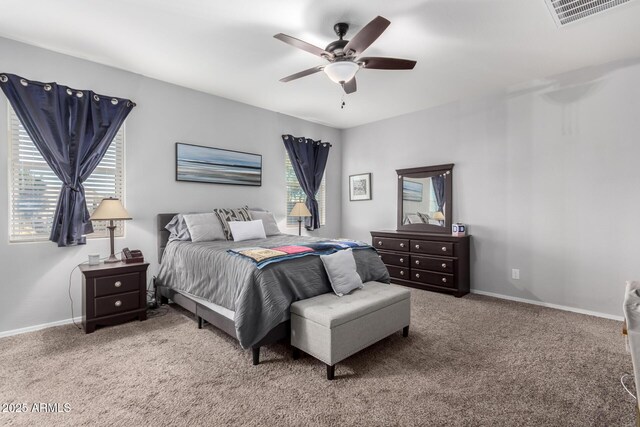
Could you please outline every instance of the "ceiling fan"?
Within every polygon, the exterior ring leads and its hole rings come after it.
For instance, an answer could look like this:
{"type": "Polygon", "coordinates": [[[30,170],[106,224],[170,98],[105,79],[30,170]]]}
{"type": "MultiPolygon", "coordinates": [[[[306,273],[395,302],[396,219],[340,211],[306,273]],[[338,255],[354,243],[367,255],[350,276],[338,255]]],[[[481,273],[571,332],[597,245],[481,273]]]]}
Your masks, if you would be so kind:
{"type": "Polygon", "coordinates": [[[317,66],[280,79],[281,82],[287,82],[319,72],[324,71],[331,80],[341,85],[343,89],[347,94],[355,92],[357,88],[355,76],[360,69],[399,70],[409,70],[414,68],[416,61],[396,58],[376,57],[357,57],[369,47],[386,29],[390,25],[390,21],[379,15],[364,27],[350,40],[343,39],[349,28],[349,23],[338,23],[334,25],[334,31],[340,39],[330,43],[323,49],[293,37],[280,33],[273,36],[277,39],[327,60],[330,64],[317,66]]]}

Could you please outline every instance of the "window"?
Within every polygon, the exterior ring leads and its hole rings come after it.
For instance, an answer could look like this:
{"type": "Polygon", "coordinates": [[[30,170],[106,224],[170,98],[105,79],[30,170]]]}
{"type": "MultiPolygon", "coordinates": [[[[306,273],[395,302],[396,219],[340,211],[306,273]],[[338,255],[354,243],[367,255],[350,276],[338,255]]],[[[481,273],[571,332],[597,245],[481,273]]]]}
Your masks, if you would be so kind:
{"type": "MultiPolygon", "coordinates": [[[[285,152],[285,164],[287,193],[287,202],[286,211],[287,215],[291,211],[296,202],[304,202],[306,199],[306,195],[300,186],[291,163],[288,153],[285,152]]],[[[325,224],[325,214],[326,210],[325,201],[326,196],[325,185],[325,175],[323,177],[320,188],[316,196],[318,202],[320,214],[320,224],[324,226],[325,224]]],[[[287,216],[287,222],[287,226],[298,226],[298,218],[287,216]]]]}
{"type": "MultiPolygon", "coordinates": [[[[10,242],[40,241],[48,240],[61,187],[61,182],[47,164],[35,146],[12,108],[9,105],[9,132],[10,136],[9,153],[10,170],[9,189],[9,236],[10,242]]],[[[103,159],[93,173],[84,183],[87,206],[90,213],[96,208],[102,199],[110,196],[123,199],[124,187],[123,167],[124,145],[124,125],[118,132],[103,159]]],[[[108,237],[105,221],[94,222],[94,232],[86,237],[92,238],[108,237]]],[[[121,221],[115,231],[116,236],[123,236],[124,227],[121,221]]]]}

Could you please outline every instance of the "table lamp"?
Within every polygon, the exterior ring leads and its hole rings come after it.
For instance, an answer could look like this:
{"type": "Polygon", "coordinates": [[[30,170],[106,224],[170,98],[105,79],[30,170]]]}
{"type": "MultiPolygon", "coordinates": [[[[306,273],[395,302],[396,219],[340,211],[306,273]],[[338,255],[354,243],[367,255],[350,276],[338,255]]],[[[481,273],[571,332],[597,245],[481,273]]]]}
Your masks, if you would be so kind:
{"type": "Polygon", "coordinates": [[[437,211],[430,217],[434,220],[439,221],[443,226],[443,223],[446,219],[443,213],[439,211],[437,211]]]}
{"type": "Polygon", "coordinates": [[[106,220],[110,221],[108,226],[110,237],[110,255],[108,259],[103,262],[107,263],[112,263],[119,262],[114,253],[114,231],[116,227],[113,222],[116,220],[130,220],[132,219],[126,210],[122,205],[119,199],[115,198],[104,198],[89,219],[92,221],[102,221],[106,220]]]}
{"type": "Polygon", "coordinates": [[[308,209],[304,203],[300,202],[299,202],[295,204],[290,213],[289,216],[295,217],[296,216],[298,217],[299,229],[299,237],[301,234],[301,229],[302,217],[310,217],[311,215],[310,211],[308,209]]]}

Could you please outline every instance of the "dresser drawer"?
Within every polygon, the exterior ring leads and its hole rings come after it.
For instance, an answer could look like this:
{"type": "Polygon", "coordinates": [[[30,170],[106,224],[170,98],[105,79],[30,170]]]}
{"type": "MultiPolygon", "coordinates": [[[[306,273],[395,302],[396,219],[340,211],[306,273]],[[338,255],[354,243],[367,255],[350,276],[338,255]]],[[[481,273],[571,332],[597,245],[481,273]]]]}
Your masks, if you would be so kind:
{"type": "Polygon", "coordinates": [[[96,317],[104,316],[134,310],[140,308],[140,292],[130,292],[128,293],[115,295],[96,298],[94,300],[96,317]]]}
{"type": "Polygon", "coordinates": [[[393,278],[403,279],[406,280],[410,280],[410,272],[409,268],[405,268],[388,265],[387,264],[387,268],[392,279],[393,278]]]}
{"type": "Polygon", "coordinates": [[[94,295],[98,297],[135,291],[139,291],[139,273],[130,273],[128,274],[116,275],[100,277],[94,279],[94,295]]]}
{"type": "Polygon", "coordinates": [[[427,270],[431,270],[437,272],[454,273],[454,261],[451,259],[411,255],[411,264],[412,268],[427,270]]]}
{"type": "Polygon", "coordinates": [[[422,283],[439,286],[451,288],[455,288],[456,287],[454,275],[442,273],[438,273],[427,271],[411,268],[411,280],[422,283]]]}
{"type": "Polygon", "coordinates": [[[402,266],[409,267],[409,256],[402,254],[394,254],[390,253],[380,252],[380,257],[384,264],[391,265],[402,266]]]}
{"type": "Polygon", "coordinates": [[[399,251],[409,251],[409,239],[401,239],[378,237],[373,237],[373,245],[375,248],[399,251]]]}
{"type": "Polygon", "coordinates": [[[411,240],[411,244],[410,248],[411,252],[445,256],[454,256],[454,244],[449,242],[426,241],[418,240],[411,240]]]}

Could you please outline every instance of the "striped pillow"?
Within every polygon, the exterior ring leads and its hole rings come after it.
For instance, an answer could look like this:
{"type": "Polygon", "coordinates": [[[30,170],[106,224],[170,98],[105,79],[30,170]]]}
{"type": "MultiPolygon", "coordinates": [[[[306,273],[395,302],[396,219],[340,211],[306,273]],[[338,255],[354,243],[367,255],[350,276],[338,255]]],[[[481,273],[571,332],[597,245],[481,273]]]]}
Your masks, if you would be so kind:
{"type": "Polygon", "coordinates": [[[424,213],[417,212],[418,217],[421,219],[422,223],[429,224],[429,219],[430,219],[428,215],[424,213]]]}
{"type": "Polygon", "coordinates": [[[225,236],[227,240],[233,240],[233,236],[227,221],[251,221],[251,217],[248,210],[248,207],[242,207],[244,208],[226,209],[214,209],[212,213],[215,213],[218,218],[220,222],[225,236]]]}

